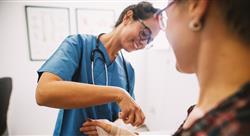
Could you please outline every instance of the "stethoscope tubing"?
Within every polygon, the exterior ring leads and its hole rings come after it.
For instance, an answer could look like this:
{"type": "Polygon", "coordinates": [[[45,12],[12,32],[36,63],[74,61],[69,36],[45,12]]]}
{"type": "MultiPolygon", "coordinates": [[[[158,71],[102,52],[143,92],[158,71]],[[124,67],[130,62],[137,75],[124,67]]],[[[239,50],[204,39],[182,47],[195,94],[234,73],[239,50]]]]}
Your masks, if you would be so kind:
{"type": "MultiPolygon", "coordinates": [[[[105,83],[106,81],[105,85],[108,86],[109,80],[108,69],[105,57],[103,53],[99,48],[100,36],[104,34],[105,33],[102,33],[98,35],[96,42],[96,48],[91,51],[91,72],[92,84],[95,84],[94,73],[94,60],[95,54],[96,52],[100,54],[101,55],[101,59],[104,65],[105,73],[105,83]]],[[[124,57],[122,53],[121,51],[121,53],[123,61],[123,66],[125,71],[127,83],[127,86],[128,90],[127,90],[129,93],[130,87],[128,73],[128,72],[125,61],[124,57]]]]}

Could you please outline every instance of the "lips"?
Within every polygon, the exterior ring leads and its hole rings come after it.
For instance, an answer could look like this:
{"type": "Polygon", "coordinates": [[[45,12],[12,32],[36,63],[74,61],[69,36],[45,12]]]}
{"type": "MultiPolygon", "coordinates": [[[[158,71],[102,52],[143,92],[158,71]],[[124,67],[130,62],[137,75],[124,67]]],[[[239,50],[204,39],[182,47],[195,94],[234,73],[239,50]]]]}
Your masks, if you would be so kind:
{"type": "Polygon", "coordinates": [[[144,46],[140,41],[136,40],[135,42],[134,40],[134,45],[135,49],[138,49],[136,50],[144,48],[144,46]]]}

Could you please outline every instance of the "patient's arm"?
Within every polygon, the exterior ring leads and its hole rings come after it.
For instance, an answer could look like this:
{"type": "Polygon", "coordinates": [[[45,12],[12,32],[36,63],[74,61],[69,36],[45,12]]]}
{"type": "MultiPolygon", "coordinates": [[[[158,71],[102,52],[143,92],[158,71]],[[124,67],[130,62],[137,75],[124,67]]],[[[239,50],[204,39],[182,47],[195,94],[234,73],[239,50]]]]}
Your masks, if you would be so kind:
{"type": "Polygon", "coordinates": [[[122,136],[127,135],[131,136],[135,136],[138,134],[134,134],[134,133],[122,128],[107,120],[89,120],[85,122],[80,129],[80,131],[88,135],[99,135],[116,136],[122,136]],[[104,133],[103,132],[107,134],[101,134],[99,133],[104,133]],[[103,130],[105,131],[102,131],[103,130]]]}

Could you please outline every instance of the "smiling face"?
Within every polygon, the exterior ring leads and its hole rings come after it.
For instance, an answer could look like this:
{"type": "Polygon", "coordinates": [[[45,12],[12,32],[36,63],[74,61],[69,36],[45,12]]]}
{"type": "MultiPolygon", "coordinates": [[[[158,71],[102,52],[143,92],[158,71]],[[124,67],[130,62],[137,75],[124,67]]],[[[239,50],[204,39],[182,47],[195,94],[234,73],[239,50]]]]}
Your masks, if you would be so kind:
{"type": "Polygon", "coordinates": [[[158,33],[159,33],[160,29],[157,19],[154,17],[153,16],[148,19],[142,20],[133,20],[132,15],[133,17],[133,13],[132,11],[128,11],[127,15],[124,18],[121,27],[122,27],[120,35],[121,35],[120,40],[123,49],[124,49],[129,52],[145,48],[147,46],[148,42],[155,38],[158,33]]]}

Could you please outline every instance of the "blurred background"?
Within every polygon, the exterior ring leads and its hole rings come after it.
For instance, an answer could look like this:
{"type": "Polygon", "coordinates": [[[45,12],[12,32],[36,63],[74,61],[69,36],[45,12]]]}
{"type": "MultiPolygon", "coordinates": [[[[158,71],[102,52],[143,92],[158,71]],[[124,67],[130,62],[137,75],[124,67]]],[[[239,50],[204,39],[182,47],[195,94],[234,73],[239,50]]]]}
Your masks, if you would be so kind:
{"type": "MultiPolygon", "coordinates": [[[[131,4],[141,2],[136,0],[115,0],[67,1],[21,1],[23,0],[15,1],[9,0],[0,2],[0,77],[11,77],[13,82],[8,113],[8,130],[10,135],[52,135],[58,111],[58,109],[37,106],[35,99],[35,92],[38,76],[36,72],[44,62],[53,52],[67,35],[82,33],[98,34],[104,32],[109,32],[123,9],[131,4]]],[[[175,68],[175,59],[172,51],[168,43],[164,32],[160,32],[158,36],[154,41],[154,47],[149,49],[138,51],[131,53],[125,53],[125,57],[128,58],[134,67],[136,74],[135,94],[137,103],[141,106],[146,115],[146,124],[151,131],[165,131],[172,132],[176,130],[186,117],[186,111],[188,107],[195,103],[198,95],[198,85],[195,76],[178,73],[175,68]]],[[[155,7],[162,8],[167,4],[167,0],[151,1],[155,7]]]]}

